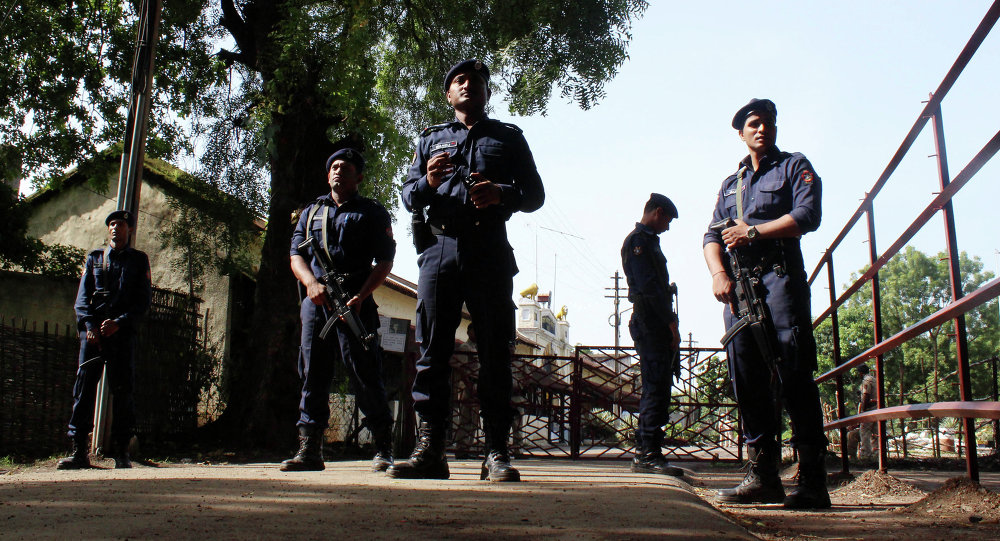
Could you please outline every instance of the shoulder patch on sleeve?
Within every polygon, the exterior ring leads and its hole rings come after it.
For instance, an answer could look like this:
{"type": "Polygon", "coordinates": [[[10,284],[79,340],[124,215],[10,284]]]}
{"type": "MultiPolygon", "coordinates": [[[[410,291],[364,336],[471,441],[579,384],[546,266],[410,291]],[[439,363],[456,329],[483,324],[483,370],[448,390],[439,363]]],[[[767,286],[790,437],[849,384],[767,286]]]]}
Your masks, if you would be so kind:
{"type": "Polygon", "coordinates": [[[801,181],[805,183],[811,183],[814,179],[814,175],[811,170],[806,169],[801,172],[800,177],[801,181]]]}
{"type": "Polygon", "coordinates": [[[643,251],[642,246],[637,244],[632,249],[632,253],[637,256],[642,254],[643,251]]]}
{"type": "Polygon", "coordinates": [[[433,125],[426,128],[421,132],[420,136],[423,137],[431,133],[442,130],[451,123],[443,123],[441,124],[433,125]]]}

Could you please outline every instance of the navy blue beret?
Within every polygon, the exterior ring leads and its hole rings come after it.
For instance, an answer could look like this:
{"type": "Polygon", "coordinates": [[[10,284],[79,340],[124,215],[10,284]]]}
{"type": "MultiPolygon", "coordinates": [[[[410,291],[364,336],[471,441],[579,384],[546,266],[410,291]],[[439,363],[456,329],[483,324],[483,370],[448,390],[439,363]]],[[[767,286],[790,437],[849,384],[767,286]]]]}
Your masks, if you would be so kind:
{"type": "Polygon", "coordinates": [[[767,113],[776,123],[776,117],[777,113],[775,104],[769,99],[759,99],[755,98],[739,109],[734,116],[732,122],[732,128],[739,130],[743,128],[746,118],[752,113],[767,113]]]}
{"type": "Polygon", "coordinates": [[[358,172],[360,173],[364,170],[365,161],[361,153],[355,149],[349,148],[343,148],[333,153],[326,161],[326,170],[328,173],[331,166],[335,160],[343,160],[354,164],[358,172]]]}
{"type": "Polygon", "coordinates": [[[678,212],[676,207],[669,198],[661,194],[655,193],[651,193],[650,198],[646,205],[647,208],[662,208],[668,215],[674,219],[678,219],[678,212]]]}
{"type": "Polygon", "coordinates": [[[117,219],[123,220],[131,227],[135,227],[135,217],[133,213],[129,211],[125,210],[117,210],[107,215],[105,222],[106,226],[110,226],[111,221],[117,219]]]}
{"type": "Polygon", "coordinates": [[[479,74],[488,83],[490,79],[490,75],[488,67],[482,61],[475,59],[469,59],[458,63],[451,68],[446,75],[444,81],[444,89],[446,93],[450,86],[452,79],[460,73],[468,71],[473,71],[479,74]]]}

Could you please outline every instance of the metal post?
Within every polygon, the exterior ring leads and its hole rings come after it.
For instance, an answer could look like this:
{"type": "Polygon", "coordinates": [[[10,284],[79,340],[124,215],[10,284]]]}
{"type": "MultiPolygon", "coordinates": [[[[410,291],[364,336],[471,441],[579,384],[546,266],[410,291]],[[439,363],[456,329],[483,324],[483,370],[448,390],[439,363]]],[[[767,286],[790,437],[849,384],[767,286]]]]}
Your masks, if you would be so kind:
{"type": "MultiPolygon", "coordinates": [[[[873,329],[874,345],[882,342],[882,321],[879,276],[877,272],[871,278],[873,321],[873,329]]],[[[869,252],[871,265],[875,263],[878,259],[875,235],[875,228],[873,203],[869,203],[866,213],[867,217],[869,252]]],[[[875,367],[877,387],[877,409],[885,408],[883,354],[875,356],[875,367]]],[[[886,420],[881,420],[878,424],[879,454],[879,470],[883,472],[887,471],[887,445],[886,420]]],[[[905,429],[902,436],[905,440],[905,429]]]]}
{"type": "MultiPolygon", "coordinates": [[[[838,366],[842,363],[840,345],[838,312],[835,308],[831,313],[831,322],[833,349],[833,357],[834,365],[838,366]]],[[[828,279],[830,305],[834,307],[836,300],[836,293],[832,252],[828,251],[825,255],[828,279]]],[[[842,375],[837,375],[836,380],[837,414],[839,419],[846,417],[845,402],[845,395],[842,375]]],[[[848,431],[846,427],[840,427],[840,433],[842,473],[848,474],[850,470],[847,448],[847,435],[848,431]]]]}
{"type": "Polygon", "coordinates": [[[614,324],[615,334],[614,338],[615,358],[617,359],[619,355],[620,343],[620,328],[621,324],[620,301],[621,298],[620,293],[621,286],[620,285],[621,276],[617,270],[612,277],[614,281],[613,295],[609,298],[613,298],[614,306],[614,324]]]}
{"type": "Polygon", "coordinates": [[[572,363],[571,389],[570,416],[570,455],[572,459],[579,459],[581,442],[582,437],[581,433],[582,429],[581,417],[582,413],[582,373],[581,346],[575,347],[575,353],[572,363]]]}
{"type": "MultiPolygon", "coordinates": [[[[953,303],[963,297],[959,256],[952,201],[949,199],[942,208],[944,217],[949,263],[949,270],[953,303]]],[[[973,401],[971,384],[966,327],[964,315],[959,315],[954,320],[960,396],[961,401],[973,401]]],[[[939,177],[942,191],[950,183],[940,104],[932,110],[932,121],[939,177]]],[[[975,419],[966,417],[962,421],[967,449],[966,458],[967,474],[972,481],[979,482],[979,476],[976,447],[975,426],[975,419]]]]}
{"type": "MultiPolygon", "coordinates": [[[[135,58],[132,75],[132,88],[117,193],[117,210],[128,210],[137,215],[139,204],[148,116],[151,105],[151,100],[155,47],[158,40],[161,6],[161,0],[142,0],[139,16],[135,58]]],[[[110,409],[109,390],[107,383],[107,364],[98,383],[93,437],[91,443],[91,451],[97,454],[106,442],[109,426],[108,413],[110,409]]],[[[132,228],[130,245],[135,246],[136,228],[132,228]]]]}
{"type": "MultiPolygon", "coordinates": [[[[994,356],[991,360],[992,370],[992,400],[995,402],[999,400],[998,395],[998,357],[994,356]]],[[[1000,455],[1000,420],[993,420],[994,438],[994,456],[1000,455]]]]}

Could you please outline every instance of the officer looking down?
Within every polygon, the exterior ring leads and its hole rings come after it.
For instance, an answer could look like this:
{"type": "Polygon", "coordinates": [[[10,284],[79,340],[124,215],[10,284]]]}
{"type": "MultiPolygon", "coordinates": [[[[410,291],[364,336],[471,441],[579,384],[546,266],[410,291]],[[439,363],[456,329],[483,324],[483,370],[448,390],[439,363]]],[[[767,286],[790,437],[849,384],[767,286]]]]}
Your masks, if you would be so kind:
{"type": "Polygon", "coordinates": [[[640,361],[642,391],[639,406],[639,424],[636,434],[636,453],[630,469],[634,472],[682,476],[682,470],[669,464],[662,455],[663,427],[668,421],[672,378],[679,365],[678,351],[680,340],[677,318],[673,310],[672,296],[666,260],[660,248],[659,235],[668,230],[672,220],[678,217],[677,209],[668,197],[653,192],[644,207],[642,219],[625,239],[621,251],[622,264],[629,288],[629,298],[634,307],[629,327],[640,361]]]}

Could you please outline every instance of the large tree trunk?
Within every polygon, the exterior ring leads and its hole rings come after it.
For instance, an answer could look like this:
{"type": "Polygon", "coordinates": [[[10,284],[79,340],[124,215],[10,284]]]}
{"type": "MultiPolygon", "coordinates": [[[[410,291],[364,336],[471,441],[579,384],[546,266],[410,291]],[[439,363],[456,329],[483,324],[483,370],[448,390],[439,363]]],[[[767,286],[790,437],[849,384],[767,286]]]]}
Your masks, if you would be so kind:
{"type": "Polygon", "coordinates": [[[234,345],[234,355],[227,374],[228,394],[225,410],[218,422],[219,435],[236,445],[249,445],[270,450],[289,449],[294,446],[300,386],[297,369],[300,330],[298,297],[295,279],[289,267],[289,244],[294,226],[291,217],[292,213],[327,191],[323,166],[332,146],[324,135],[331,121],[312,114],[304,107],[295,109],[292,114],[274,115],[275,134],[271,165],[271,196],[268,222],[256,284],[252,322],[248,343],[234,345]]]}

